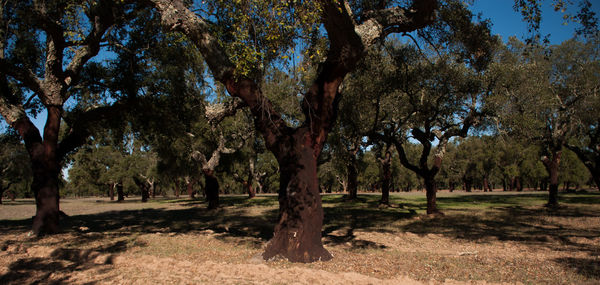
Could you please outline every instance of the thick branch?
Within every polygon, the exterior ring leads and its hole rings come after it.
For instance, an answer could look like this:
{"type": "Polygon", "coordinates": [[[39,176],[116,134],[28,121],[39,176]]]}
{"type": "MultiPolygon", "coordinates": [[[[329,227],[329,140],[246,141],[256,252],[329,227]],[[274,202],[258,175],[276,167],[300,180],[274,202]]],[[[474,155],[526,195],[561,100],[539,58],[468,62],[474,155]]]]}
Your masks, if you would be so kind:
{"type": "Polygon", "coordinates": [[[424,27],[430,24],[435,18],[435,14],[438,4],[436,0],[415,0],[410,8],[393,7],[386,9],[366,11],[361,17],[362,21],[361,25],[357,27],[357,32],[361,32],[361,37],[365,43],[371,43],[378,38],[383,38],[389,34],[394,33],[407,33],[424,27]]]}
{"type": "Polygon", "coordinates": [[[100,1],[98,5],[94,10],[95,13],[90,15],[92,28],[90,32],[83,41],[84,45],[78,49],[66,69],[65,74],[65,83],[68,85],[76,84],[80,73],[84,65],[93,57],[97,55],[100,49],[100,44],[105,33],[114,23],[113,6],[107,1],[100,1]]]}
{"type": "Polygon", "coordinates": [[[91,134],[93,128],[99,125],[107,125],[109,120],[115,120],[120,121],[116,118],[126,113],[132,104],[116,103],[112,105],[95,108],[82,113],[65,116],[65,120],[70,127],[68,134],[63,138],[58,147],[58,155],[59,159],[63,159],[66,154],[85,144],[88,138],[91,134]]]}
{"type": "Polygon", "coordinates": [[[12,77],[20,82],[35,93],[40,93],[41,89],[41,81],[34,73],[34,72],[28,69],[13,65],[3,58],[0,58],[0,72],[12,77]]]}
{"type": "Polygon", "coordinates": [[[227,117],[235,115],[237,111],[241,108],[245,106],[245,104],[240,98],[235,98],[231,101],[223,104],[211,104],[206,106],[205,116],[211,125],[216,125],[218,124],[227,117]]]}

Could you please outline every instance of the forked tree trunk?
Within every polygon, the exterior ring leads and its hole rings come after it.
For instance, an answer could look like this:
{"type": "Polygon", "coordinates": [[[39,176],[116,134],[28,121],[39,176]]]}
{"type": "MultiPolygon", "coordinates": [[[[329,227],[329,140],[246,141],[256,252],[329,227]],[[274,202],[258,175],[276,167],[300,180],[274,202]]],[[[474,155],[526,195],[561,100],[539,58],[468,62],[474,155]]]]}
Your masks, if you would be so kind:
{"type": "Polygon", "coordinates": [[[203,170],[204,175],[205,179],[205,188],[206,198],[208,202],[208,209],[215,209],[219,207],[219,183],[215,175],[214,176],[214,171],[210,170],[203,170]]]}
{"type": "Polygon", "coordinates": [[[280,165],[280,178],[279,201],[280,208],[279,221],[275,228],[274,236],[268,244],[262,258],[269,259],[280,254],[292,262],[307,262],[331,260],[332,256],[323,246],[321,240],[321,232],[323,220],[323,212],[321,199],[319,192],[317,173],[317,158],[313,156],[315,152],[311,144],[304,145],[300,143],[282,154],[285,156],[277,158],[280,165]]]}

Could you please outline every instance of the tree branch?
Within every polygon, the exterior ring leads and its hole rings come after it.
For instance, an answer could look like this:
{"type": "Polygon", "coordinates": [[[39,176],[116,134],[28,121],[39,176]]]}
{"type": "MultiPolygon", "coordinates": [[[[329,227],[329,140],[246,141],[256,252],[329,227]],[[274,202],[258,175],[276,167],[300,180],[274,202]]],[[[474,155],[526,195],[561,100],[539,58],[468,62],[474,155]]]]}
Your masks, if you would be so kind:
{"type": "Polygon", "coordinates": [[[20,82],[35,93],[41,93],[41,87],[42,81],[35,75],[33,71],[14,65],[10,63],[4,58],[0,58],[0,72],[12,77],[20,82]]]}
{"type": "Polygon", "coordinates": [[[100,1],[98,5],[94,10],[95,13],[88,16],[92,18],[90,23],[92,28],[90,32],[83,41],[84,45],[77,49],[71,61],[67,67],[65,73],[65,83],[68,85],[72,85],[76,84],[79,78],[79,75],[84,65],[93,57],[97,55],[100,49],[100,44],[105,33],[114,23],[115,19],[113,13],[113,7],[110,1],[100,1]]]}

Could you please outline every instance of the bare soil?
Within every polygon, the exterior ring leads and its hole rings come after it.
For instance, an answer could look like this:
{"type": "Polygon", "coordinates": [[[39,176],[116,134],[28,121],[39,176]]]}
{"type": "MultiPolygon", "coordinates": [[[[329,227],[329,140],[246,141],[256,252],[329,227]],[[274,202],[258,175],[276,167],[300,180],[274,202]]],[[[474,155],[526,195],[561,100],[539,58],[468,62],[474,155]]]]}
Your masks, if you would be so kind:
{"type": "Polygon", "coordinates": [[[334,256],[333,261],[298,264],[279,259],[263,261],[260,255],[264,246],[271,236],[277,214],[276,197],[260,197],[250,200],[244,197],[223,197],[222,208],[206,211],[206,202],[187,200],[158,200],[142,203],[137,201],[111,202],[105,198],[61,199],[61,208],[68,216],[62,222],[65,233],[39,238],[27,235],[35,207],[32,200],[19,200],[0,205],[0,284],[62,283],[77,284],[448,284],[600,284],[600,197],[597,193],[581,195],[573,194],[561,196],[563,203],[560,208],[550,209],[543,207],[545,193],[440,194],[439,204],[446,216],[429,217],[422,214],[424,207],[424,193],[408,194],[392,194],[392,207],[380,207],[377,203],[378,195],[361,195],[359,201],[345,201],[340,195],[324,196],[325,222],[322,238],[325,246],[334,256]]]}

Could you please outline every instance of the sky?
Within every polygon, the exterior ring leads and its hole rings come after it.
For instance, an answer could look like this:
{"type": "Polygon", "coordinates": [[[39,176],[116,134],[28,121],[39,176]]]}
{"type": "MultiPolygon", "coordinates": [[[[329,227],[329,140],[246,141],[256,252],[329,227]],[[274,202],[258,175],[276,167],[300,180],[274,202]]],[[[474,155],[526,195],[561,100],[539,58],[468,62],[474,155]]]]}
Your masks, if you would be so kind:
{"type": "MultiPolygon", "coordinates": [[[[513,0],[476,0],[471,8],[475,15],[481,13],[482,19],[490,19],[492,23],[492,33],[501,36],[503,41],[507,41],[510,36],[514,36],[522,40],[528,37],[527,25],[522,19],[521,15],[517,12],[513,10],[513,0]]],[[[542,20],[540,28],[540,32],[542,36],[549,35],[550,44],[559,44],[573,37],[574,31],[577,26],[576,22],[564,25],[563,14],[559,12],[555,12],[551,5],[553,0],[545,0],[542,6],[542,20]]],[[[46,119],[47,114],[44,110],[37,117],[31,119],[41,132],[46,119]]],[[[597,17],[600,16],[600,1],[594,0],[592,3],[592,10],[595,12],[597,17]]],[[[577,6],[567,7],[567,13],[575,14],[578,8],[577,6]]],[[[0,123],[0,131],[7,127],[3,120],[0,123]]]]}

